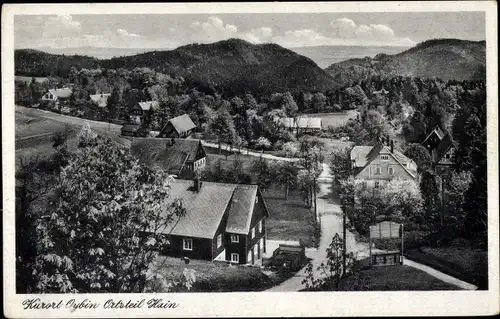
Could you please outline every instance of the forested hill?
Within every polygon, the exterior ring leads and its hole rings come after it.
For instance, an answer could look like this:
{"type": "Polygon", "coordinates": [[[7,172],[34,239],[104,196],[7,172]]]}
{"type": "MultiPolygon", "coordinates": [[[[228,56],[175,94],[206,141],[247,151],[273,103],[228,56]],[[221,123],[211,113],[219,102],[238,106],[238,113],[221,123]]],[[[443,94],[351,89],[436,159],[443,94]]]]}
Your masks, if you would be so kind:
{"type": "Polygon", "coordinates": [[[369,76],[376,75],[395,75],[421,77],[437,77],[443,80],[478,80],[485,79],[486,69],[486,54],[485,41],[470,41],[454,39],[438,39],[423,42],[410,49],[395,55],[380,54],[372,58],[352,59],[333,64],[324,70],[338,82],[344,84],[359,81],[369,76]]]}
{"type": "Polygon", "coordinates": [[[132,69],[138,67],[147,67],[166,74],[183,76],[195,81],[199,81],[226,91],[231,90],[239,93],[249,91],[270,92],[283,90],[324,91],[337,88],[338,84],[323,70],[311,60],[292,51],[275,44],[267,44],[255,45],[239,39],[231,39],[209,44],[192,44],[168,51],[156,51],[130,56],[101,60],[90,57],[55,55],[33,50],[15,50],[16,74],[34,76],[56,75],[66,77],[72,65],[78,68],[109,68],[114,69],[123,68],[132,69]]]}

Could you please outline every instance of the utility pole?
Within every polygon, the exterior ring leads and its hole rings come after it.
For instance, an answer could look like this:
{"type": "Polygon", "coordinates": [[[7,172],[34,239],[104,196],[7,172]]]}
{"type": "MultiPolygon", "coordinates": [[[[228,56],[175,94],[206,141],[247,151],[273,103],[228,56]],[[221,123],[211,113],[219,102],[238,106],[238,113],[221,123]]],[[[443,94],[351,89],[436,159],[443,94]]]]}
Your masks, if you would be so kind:
{"type": "Polygon", "coordinates": [[[347,255],[346,246],[346,210],[345,195],[341,195],[342,208],[343,212],[343,259],[343,270],[342,272],[344,276],[346,272],[346,253],[347,255]]]}
{"type": "Polygon", "coordinates": [[[318,214],[317,210],[316,193],[316,176],[314,176],[313,183],[313,190],[314,200],[313,198],[314,205],[314,209],[315,219],[317,223],[317,214],[318,214]]]}

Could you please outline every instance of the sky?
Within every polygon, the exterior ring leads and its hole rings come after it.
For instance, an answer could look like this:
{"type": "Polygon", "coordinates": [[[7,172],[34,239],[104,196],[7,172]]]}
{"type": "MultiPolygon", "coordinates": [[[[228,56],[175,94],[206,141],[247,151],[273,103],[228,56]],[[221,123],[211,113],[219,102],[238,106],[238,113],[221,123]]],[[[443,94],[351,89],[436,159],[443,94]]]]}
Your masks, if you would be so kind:
{"type": "Polygon", "coordinates": [[[34,15],[14,16],[14,39],[16,48],[67,48],[90,47],[137,48],[158,48],[171,49],[191,43],[209,43],[231,38],[240,38],[253,43],[275,43],[288,48],[310,46],[333,45],[366,46],[413,46],[422,41],[438,38],[456,38],[470,40],[485,40],[485,19],[484,12],[418,12],[385,13],[335,12],[326,13],[206,14],[158,14],[114,15],[110,14],[64,15],[34,15]]]}

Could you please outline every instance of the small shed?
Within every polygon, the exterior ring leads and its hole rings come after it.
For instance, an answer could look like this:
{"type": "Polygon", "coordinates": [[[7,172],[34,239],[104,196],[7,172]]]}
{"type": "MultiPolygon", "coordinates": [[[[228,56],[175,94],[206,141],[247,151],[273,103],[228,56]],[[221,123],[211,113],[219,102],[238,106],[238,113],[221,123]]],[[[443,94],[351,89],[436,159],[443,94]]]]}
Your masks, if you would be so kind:
{"type": "Polygon", "coordinates": [[[278,248],[274,251],[272,256],[269,262],[269,266],[275,268],[289,269],[293,271],[299,270],[304,264],[306,262],[305,249],[303,245],[280,244],[278,248]]]}
{"type": "Polygon", "coordinates": [[[138,135],[138,131],[140,127],[140,125],[136,124],[124,124],[121,129],[121,134],[124,136],[136,136],[138,135]]]}

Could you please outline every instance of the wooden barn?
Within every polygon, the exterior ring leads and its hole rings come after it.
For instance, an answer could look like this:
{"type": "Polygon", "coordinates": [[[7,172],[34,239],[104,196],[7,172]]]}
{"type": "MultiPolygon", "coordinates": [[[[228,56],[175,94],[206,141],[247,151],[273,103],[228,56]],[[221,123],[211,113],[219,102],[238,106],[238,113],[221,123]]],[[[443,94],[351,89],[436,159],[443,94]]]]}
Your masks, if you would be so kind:
{"type": "Polygon", "coordinates": [[[157,137],[164,138],[177,138],[188,137],[192,133],[193,133],[196,128],[196,126],[189,116],[186,114],[170,119],[167,123],[162,129],[157,137]]]}

